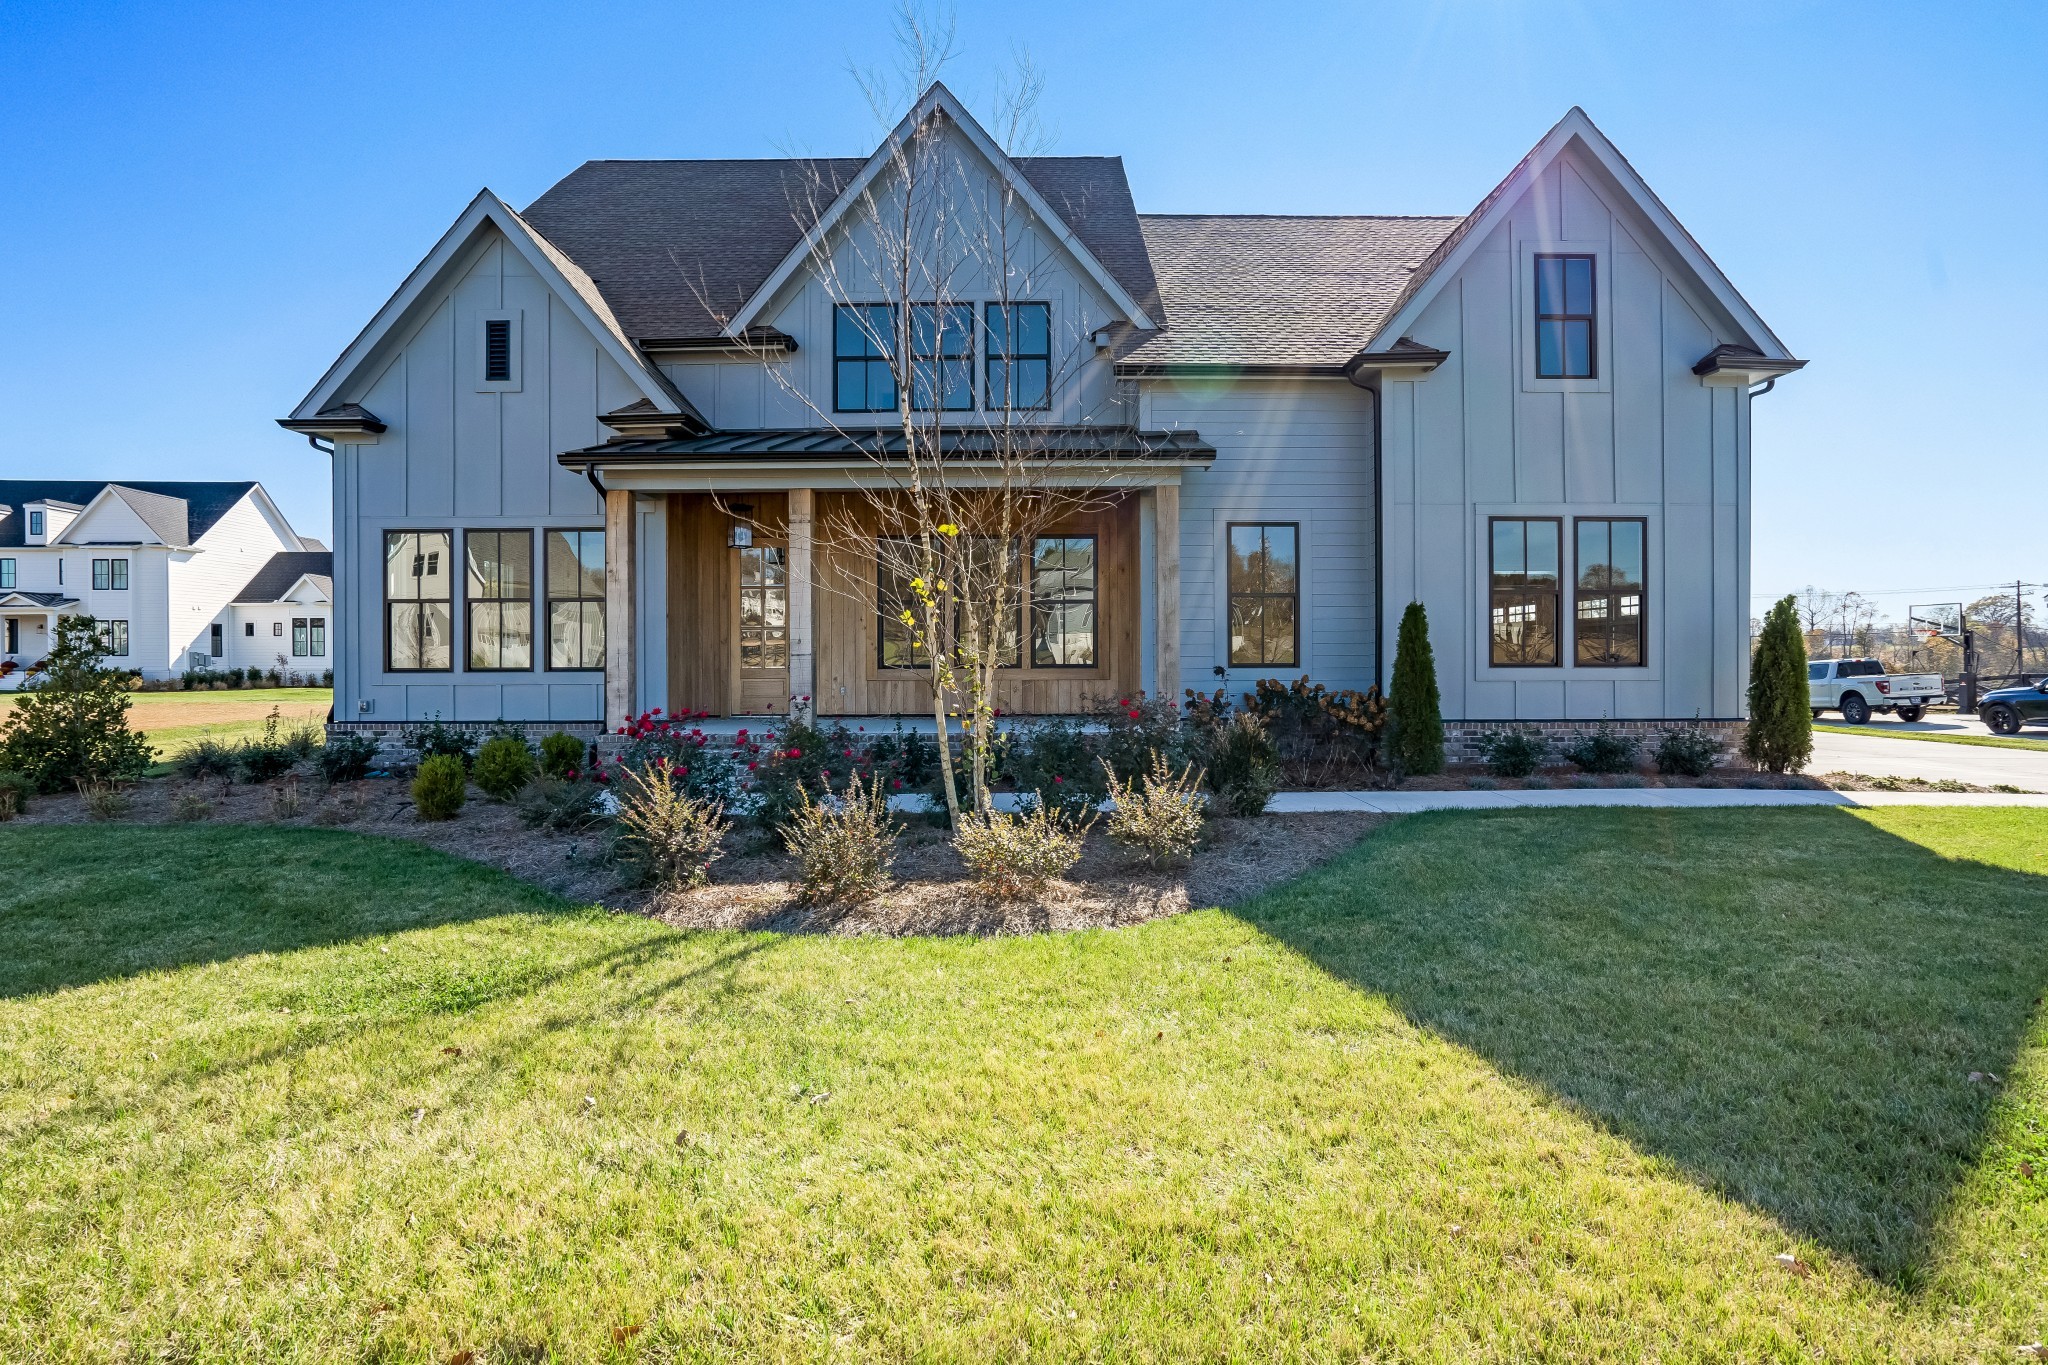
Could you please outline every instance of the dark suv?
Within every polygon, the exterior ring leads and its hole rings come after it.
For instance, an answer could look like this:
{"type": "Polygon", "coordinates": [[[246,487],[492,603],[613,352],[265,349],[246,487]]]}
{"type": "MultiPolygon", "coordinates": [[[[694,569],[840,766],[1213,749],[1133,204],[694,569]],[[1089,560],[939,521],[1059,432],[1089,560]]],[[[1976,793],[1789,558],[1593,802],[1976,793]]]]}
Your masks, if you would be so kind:
{"type": "Polygon", "coordinates": [[[1984,694],[1979,700],[1978,715],[1993,733],[2007,735],[2017,734],[2025,724],[2048,724],[2048,678],[2039,683],[2026,686],[2001,688],[1984,694]]]}

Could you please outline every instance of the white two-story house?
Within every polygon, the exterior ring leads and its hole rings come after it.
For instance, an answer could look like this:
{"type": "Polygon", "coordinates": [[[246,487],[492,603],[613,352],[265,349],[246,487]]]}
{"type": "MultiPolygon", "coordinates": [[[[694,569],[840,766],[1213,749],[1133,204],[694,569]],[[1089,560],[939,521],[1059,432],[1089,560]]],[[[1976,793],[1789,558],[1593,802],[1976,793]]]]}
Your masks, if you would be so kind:
{"type": "Polygon", "coordinates": [[[58,617],[82,613],[97,620],[109,665],[160,679],[191,669],[251,665],[273,667],[277,653],[290,654],[293,641],[271,627],[281,603],[257,600],[280,575],[264,571],[281,560],[296,566],[300,574],[275,584],[277,599],[297,591],[289,605],[306,624],[306,647],[312,646],[311,621],[320,621],[321,657],[304,656],[294,667],[305,675],[325,673],[330,556],[322,544],[298,535],[259,483],[0,479],[0,690],[19,687],[47,655],[58,617]],[[259,624],[266,637],[260,657],[253,648],[259,624]],[[314,578],[315,596],[298,578],[314,578]],[[231,653],[230,646],[246,641],[252,647],[231,653]]]}
{"type": "Polygon", "coordinates": [[[1337,688],[1388,684],[1395,622],[1411,600],[1427,605],[1446,717],[1454,723],[1741,720],[1748,658],[1750,403],[1800,364],[1597,128],[1573,109],[1467,214],[1421,217],[1140,214],[1116,157],[1012,158],[938,85],[871,157],[809,160],[587,162],[521,212],[483,191],[283,424],[331,453],[335,481],[336,719],[374,725],[427,717],[616,725],[647,709],[777,712],[806,697],[823,716],[916,714],[928,707],[891,620],[898,604],[880,566],[815,531],[889,476],[886,438],[899,414],[877,347],[901,346],[940,379],[913,398],[966,471],[980,430],[1022,412],[1105,496],[1043,544],[1024,547],[1025,599],[1002,705],[1015,714],[1073,711],[1092,698],[1307,675],[1337,688]],[[1001,274],[960,270],[912,337],[876,335],[901,283],[866,267],[907,145],[941,143],[962,204],[1015,216],[1001,274]],[[1056,392],[1045,377],[1074,356],[1056,392]]]}

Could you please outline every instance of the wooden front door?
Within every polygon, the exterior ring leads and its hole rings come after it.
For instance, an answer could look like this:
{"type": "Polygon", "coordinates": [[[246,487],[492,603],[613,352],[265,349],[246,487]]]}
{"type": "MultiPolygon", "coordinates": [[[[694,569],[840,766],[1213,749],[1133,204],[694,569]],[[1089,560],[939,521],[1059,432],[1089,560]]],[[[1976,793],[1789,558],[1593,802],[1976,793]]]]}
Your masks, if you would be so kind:
{"type": "Polygon", "coordinates": [[[789,708],[789,596],[786,547],[778,545],[756,545],[740,549],[736,610],[737,618],[738,714],[786,714],[789,708]]]}

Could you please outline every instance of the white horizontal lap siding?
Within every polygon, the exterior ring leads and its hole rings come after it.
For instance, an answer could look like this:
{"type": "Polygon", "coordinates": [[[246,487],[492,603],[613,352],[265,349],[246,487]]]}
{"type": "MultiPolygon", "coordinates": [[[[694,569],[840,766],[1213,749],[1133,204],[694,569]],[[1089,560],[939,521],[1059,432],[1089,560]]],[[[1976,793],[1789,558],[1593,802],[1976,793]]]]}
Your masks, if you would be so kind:
{"type": "Polygon", "coordinates": [[[639,399],[641,392],[516,251],[492,231],[457,271],[454,283],[424,305],[422,319],[343,401],[359,402],[388,425],[373,441],[338,445],[335,459],[335,599],[329,663],[335,670],[335,713],[338,720],[593,720],[601,718],[602,672],[550,672],[545,669],[544,532],[550,528],[602,528],[603,513],[595,492],[581,475],[560,468],[554,455],[601,442],[610,435],[596,416],[639,399]],[[535,666],[529,673],[467,673],[462,667],[464,619],[461,574],[454,575],[455,669],[438,673],[390,673],[384,667],[383,539],[387,530],[449,530],[458,567],[465,530],[522,529],[533,531],[535,666]],[[482,334],[486,317],[515,317],[514,386],[482,387],[482,334]]]}
{"type": "Polygon", "coordinates": [[[1454,719],[1640,719],[1738,716],[1747,664],[1748,431],[1746,393],[1702,385],[1690,368],[1718,342],[1737,339],[1708,302],[1688,291],[1674,260],[1621,197],[1595,189],[1597,174],[1566,157],[1553,165],[1427,308],[1409,334],[1418,342],[1450,352],[1445,364],[1422,380],[1386,383],[1383,432],[1388,629],[1410,599],[1427,605],[1445,715],[1454,719]],[[1571,661],[1572,521],[1603,516],[1643,518],[1649,533],[1647,667],[1578,669],[1571,661]],[[1489,664],[1487,523],[1490,516],[1556,517],[1565,536],[1562,666],[1503,670],[1489,664]],[[1533,380],[1533,254],[1594,254],[1598,297],[1598,380],[1587,384],[1533,380]]]}
{"type": "Polygon", "coordinates": [[[1228,685],[1237,692],[1264,675],[1308,676],[1335,688],[1364,688],[1372,683],[1376,639],[1375,518],[1373,499],[1372,396],[1342,380],[1148,380],[1145,425],[1195,430],[1219,452],[1211,469],[1186,473],[1181,484],[1181,553],[1182,685],[1208,691],[1218,685],[1213,669],[1227,660],[1227,560],[1224,528],[1232,522],[1290,522],[1299,525],[1302,581],[1300,664],[1294,668],[1231,668],[1228,685]]]}
{"type": "Polygon", "coordinates": [[[274,555],[289,548],[281,527],[262,511],[253,497],[246,495],[201,536],[193,549],[169,551],[168,630],[171,668],[182,671],[194,651],[205,653],[210,649],[210,625],[224,620],[232,600],[274,555]]]}

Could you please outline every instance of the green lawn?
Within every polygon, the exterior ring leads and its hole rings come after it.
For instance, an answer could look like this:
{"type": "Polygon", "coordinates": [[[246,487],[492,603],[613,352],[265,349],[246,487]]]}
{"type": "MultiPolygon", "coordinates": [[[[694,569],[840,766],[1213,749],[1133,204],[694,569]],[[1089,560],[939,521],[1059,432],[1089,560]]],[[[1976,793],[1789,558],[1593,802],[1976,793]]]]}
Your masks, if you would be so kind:
{"type": "MultiPolygon", "coordinates": [[[[229,743],[261,735],[271,709],[279,710],[282,728],[324,721],[332,705],[331,688],[250,688],[218,691],[141,692],[133,694],[129,714],[130,728],[146,733],[159,759],[169,759],[203,736],[229,743]]],[[[0,694],[0,725],[4,723],[15,702],[16,693],[0,694]]]]}
{"type": "Polygon", "coordinates": [[[2039,753],[2048,748],[2048,732],[2040,739],[2006,736],[1907,731],[1880,725],[1858,726],[1815,723],[1812,728],[1817,732],[1941,743],[2017,749],[2039,753]]]}
{"type": "Polygon", "coordinates": [[[996,940],[873,940],[697,933],[572,908],[479,867],[369,835],[198,827],[3,828],[0,902],[0,1360],[419,1361],[760,1359],[2000,1360],[2048,1332],[2048,810],[1903,808],[1877,811],[1529,811],[1408,817],[1322,871],[1237,912],[1206,911],[1117,932],[996,940]]]}

